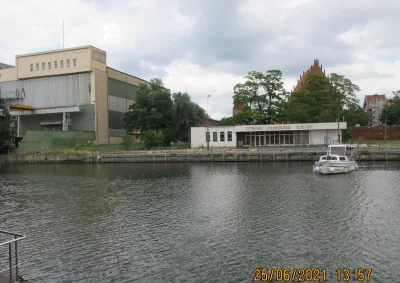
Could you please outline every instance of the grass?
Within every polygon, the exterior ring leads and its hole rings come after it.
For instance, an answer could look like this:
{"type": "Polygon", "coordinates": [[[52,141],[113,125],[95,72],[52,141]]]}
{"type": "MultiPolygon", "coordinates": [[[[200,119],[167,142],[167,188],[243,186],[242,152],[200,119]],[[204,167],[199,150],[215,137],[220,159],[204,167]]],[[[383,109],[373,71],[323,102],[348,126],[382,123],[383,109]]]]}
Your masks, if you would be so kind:
{"type": "Polygon", "coordinates": [[[356,144],[365,144],[369,145],[374,144],[374,145],[383,144],[387,144],[400,145],[400,140],[366,140],[352,140],[351,143],[356,144]]]}

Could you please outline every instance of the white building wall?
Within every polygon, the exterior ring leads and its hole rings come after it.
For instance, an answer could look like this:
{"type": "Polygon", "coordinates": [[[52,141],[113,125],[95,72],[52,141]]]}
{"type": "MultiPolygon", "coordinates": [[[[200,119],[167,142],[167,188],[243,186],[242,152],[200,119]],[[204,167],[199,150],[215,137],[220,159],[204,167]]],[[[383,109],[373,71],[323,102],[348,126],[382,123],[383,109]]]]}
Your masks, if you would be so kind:
{"type": "MultiPolygon", "coordinates": [[[[210,144],[209,142],[210,147],[236,147],[236,135],[235,126],[218,126],[216,127],[209,127],[210,137],[210,144]],[[232,132],[232,140],[228,142],[228,132],[232,132]],[[224,141],[221,141],[221,133],[224,133],[224,141]],[[214,140],[214,135],[215,131],[217,134],[217,141],[214,140]]],[[[191,127],[191,147],[194,148],[202,147],[207,147],[206,136],[207,127],[191,127]]]]}

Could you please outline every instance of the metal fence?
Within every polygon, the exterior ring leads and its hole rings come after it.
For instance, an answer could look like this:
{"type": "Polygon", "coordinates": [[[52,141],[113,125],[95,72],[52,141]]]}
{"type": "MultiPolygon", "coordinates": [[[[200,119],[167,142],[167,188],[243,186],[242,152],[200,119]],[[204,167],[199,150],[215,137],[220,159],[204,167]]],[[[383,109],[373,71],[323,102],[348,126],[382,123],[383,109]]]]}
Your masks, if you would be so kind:
{"type": "MultiPolygon", "coordinates": [[[[0,234],[2,235],[11,236],[14,238],[1,243],[0,242],[0,247],[3,246],[7,246],[8,244],[8,268],[7,268],[0,270],[0,273],[9,272],[9,283],[13,282],[13,267],[15,268],[15,282],[19,282],[19,274],[18,270],[19,266],[18,261],[18,241],[22,240],[22,239],[26,238],[26,236],[6,231],[0,230],[0,234]],[[15,262],[14,267],[13,264],[13,256],[15,262]],[[13,245],[14,247],[14,257],[13,254],[13,245]]],[[[0,268],[2,268],[1,265],[0,268]]]]}

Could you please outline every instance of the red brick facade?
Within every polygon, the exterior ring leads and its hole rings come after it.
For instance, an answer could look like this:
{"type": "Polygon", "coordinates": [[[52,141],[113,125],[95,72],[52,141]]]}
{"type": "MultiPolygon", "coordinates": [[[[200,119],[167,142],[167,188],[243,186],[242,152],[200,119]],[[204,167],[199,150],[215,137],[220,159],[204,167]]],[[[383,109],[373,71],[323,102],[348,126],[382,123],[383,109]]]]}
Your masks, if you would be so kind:
{"type": "Polygon", "coordinates": [[[233,111],[233,115],[236,115],[242,112],[246,105],[245,104],[243,101],[238,102],[240,103],[234,103],[233,111]]]}
{"type": "MultiPolygon", "coordinates": [[[[385,127],[383,126],[374,126],[372,127],[352,127],[351,131],[352,139],[353,140],[384,140],[385,132],[385,127]]],[[[400,139],[400,126],[387,126],[386,129],[386,138],[387,140],[391,140],[400,139]]]]}
{"type": "Polygon", "coordinates": [[[318,74],[320,74],[326,77],[327,78],[326,73],[325,75],[325,70],[322,69],[322,64],[320,67],[319,62],[319,60],[315,58],[314,63],[305,73],[303,70],[303,73],[297,81],[297,85],[295,86],[293,91],[300,91],[303,87],[305,83],[306,78],[309,73],[318,74]]]}

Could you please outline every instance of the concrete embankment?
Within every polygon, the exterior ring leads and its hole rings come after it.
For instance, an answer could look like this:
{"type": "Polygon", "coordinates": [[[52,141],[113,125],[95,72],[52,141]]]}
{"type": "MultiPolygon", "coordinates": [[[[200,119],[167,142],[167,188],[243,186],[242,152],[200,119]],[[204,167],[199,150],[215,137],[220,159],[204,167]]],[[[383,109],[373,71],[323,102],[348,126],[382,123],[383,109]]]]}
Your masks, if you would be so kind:
{"type": "MultiPolygon", "coordinates": [[[[252,152],[220,152],[216,153],[124,153],[113,154],[111,153],[75,154],[38,154],[16,155],[9,155],[6,162],[13,163],[157,163],[180,162],[252,162],[256,161],[260,162],[289,161],[311,161],[319,159],[319,156],[325,154],[325,152],[270,152],[266,153],[252,152]]],[[[374,152],[370,153],[356,153],[356,161],[400,161],[400,152],[374,152]]]]}

